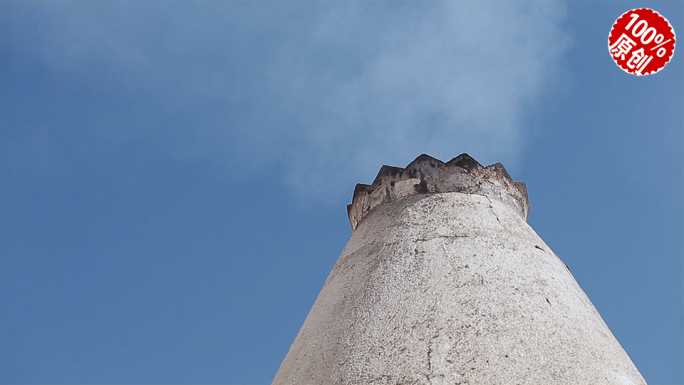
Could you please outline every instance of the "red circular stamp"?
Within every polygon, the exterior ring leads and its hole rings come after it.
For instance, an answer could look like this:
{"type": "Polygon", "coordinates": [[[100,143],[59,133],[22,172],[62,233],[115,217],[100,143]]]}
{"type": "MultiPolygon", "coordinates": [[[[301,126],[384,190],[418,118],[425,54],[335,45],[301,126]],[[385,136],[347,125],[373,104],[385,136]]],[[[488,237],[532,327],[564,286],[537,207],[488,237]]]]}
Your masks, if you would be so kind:
{"type": "Polygon", "coordinates": [[[631,9],[621,15],[612,26],[608,39],[609,53],[618,66],[627,72],[638,76],[656,73],[668,63],[673,55],[675,47],[675,36],[674,31],[668,20],[655,11],[647,8],[631,9]]]}

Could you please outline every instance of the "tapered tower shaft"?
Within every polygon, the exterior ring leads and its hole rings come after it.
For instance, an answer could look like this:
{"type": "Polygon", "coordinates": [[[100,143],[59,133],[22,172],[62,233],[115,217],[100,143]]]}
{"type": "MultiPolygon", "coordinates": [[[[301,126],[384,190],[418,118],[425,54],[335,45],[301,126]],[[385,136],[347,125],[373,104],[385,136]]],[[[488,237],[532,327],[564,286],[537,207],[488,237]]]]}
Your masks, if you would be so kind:
{"type": "Polygon", "coordinates": [[[357,186],[349,212],[354,233],[336,264],[274,379],[273,384],[640,384],[645,381],[568,269],[526,222],[529,207],[524,184],[514,183],[500,164],[484,167],[465,154],[447,164],[423,155],[404,169],[383,167],[374,184],[357,186]]]}

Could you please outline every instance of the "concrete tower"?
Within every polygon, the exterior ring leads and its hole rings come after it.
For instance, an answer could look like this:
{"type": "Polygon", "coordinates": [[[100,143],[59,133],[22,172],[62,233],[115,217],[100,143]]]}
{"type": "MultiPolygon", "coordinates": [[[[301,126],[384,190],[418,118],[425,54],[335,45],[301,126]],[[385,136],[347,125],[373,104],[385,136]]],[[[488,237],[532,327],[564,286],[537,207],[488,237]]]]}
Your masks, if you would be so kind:
{"type": "Polygon", "coordinates": [[[525,183],[513,181],[500,163],[484,167],[465,153],[446,163],[425,155],[420,156],[405,168],[383,166],[372,185],[357,185],[347,212],[354,232],[332,271],[274,379],[275,384],[645,384],[643,378],[568,269],[526,222],[529,207],[525,183]]]}

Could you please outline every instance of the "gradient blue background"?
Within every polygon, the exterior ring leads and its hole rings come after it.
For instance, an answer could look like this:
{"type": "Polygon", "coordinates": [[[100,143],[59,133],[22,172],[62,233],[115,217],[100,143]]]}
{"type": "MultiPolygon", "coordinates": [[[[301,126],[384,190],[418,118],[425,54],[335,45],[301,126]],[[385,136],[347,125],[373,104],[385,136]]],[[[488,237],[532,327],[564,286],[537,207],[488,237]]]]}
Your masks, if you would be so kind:
{"type": "MultiPolygon", "coordinates": [[[[566,263],[650,385],[683,383],[683,327],[684,65],[680,43],[668,66],[655,76],[635,77],[620,70],[608,56],[606,40],[611,25],[623,12],[636,7],[651,7],[667,17],[679,38],[684,37],[684,2],[577,2],[549,5],[563,14],[549,19],[566,40],[542,66],[554,67],[536,89],[522,95],[509,149],[500,132],[488,133],[487,111],[469,117],[477,131],[457,131],[447,140],[420,140],[400,130],[405,148],[395,152],[382,144],[388,132],[373,128],[393,115],[374,105],[357,120],[344,120],[357,110],[338,103],[321,109],[326,94],[310,84],[362,73],[365,64],[393,40],[362,42],[393,24],[443,3],[415,3],[25,2],[0,2],[1,140],[0,379],[1,383],[270,383],[351,232],[345,212],[356,182],[369,183],[383,163],[404,166],[423,151],[446,160],[466,151],[485,164],[504,161],[514,179],[527,182],[532,208],[528,222],[566,263]],[[358,20],[347,30],[334,23],[314,45],[309,38],[322,18],[358,20]],[[359,127],[352,138],[334,136],[347,128],[325,126],[340,120],[359,127]],[[364,148],[369,157],[358,155],[352,143],[364,141],[375,136],[364,148]]],[[[406,120],[417,133],[452,133],[443,119],[454,119],[447,105],[430,116],[406,120]]],[[[479,43],[497,44],[485,35],[479,43]]],[[[411,88],[430,95],[430,88],[411,88]]]]}

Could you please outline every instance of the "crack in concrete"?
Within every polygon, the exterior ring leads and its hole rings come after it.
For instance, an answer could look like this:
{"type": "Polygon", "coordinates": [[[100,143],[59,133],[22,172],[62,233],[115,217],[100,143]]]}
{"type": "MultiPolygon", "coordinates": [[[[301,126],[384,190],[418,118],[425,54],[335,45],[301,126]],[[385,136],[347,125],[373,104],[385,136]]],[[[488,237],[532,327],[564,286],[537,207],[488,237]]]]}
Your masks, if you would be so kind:
{"type": "Polygon", "coordinates": [[[430,339],[428,342],[427,361],[427,369],[426,378],[428,383],[431,383],[431,378],[432,372],[431,374],[432,364],[431,360],[432,358],[432,350],[433,352],[432,345],[434,340],[439,337],[439,332],[437,331],[430,339]]]}
{"type": "Polygon", "coordinates": [[[498,223],[506,230],[511,234],[513,234],[513,232],[505,226],[503,224],[500,220],[498,216],[494,210],[491,199],[487,196],[485,196],[489,203],[489,208],[496,218],[498,223]]]}
{"type": "Polygon", "coordinates": [[[454,235],[438,235],[431,238],[418,238],[414,241],[417,242],[425,242],[440,238],[447,239],[465,238],[470,237],[470,235],[464,234],[456,234],[454,235]]]}

